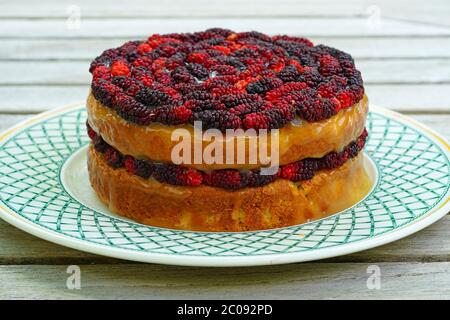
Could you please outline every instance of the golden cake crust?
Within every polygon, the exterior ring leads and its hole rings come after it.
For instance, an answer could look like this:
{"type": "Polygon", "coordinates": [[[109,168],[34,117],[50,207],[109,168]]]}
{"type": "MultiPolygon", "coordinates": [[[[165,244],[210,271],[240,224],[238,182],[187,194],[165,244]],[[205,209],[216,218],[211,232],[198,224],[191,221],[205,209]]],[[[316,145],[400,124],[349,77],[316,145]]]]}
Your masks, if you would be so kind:
{"type": "Polygon", "coordinates": [[[366,171],[362,154],[348,161],[342,167],[332,170],[320,171],[310,180],[295,183],[284,179],[279,179],[265,186],[234,191],[202,185],[194,187],[178,186],[161,183],[153,179],[145,179],[130,174],[124,169],[113,169],[105,161],[102,154],[96,152],[91,144],[88,154],[88,167],[91,184],[98,196],[114,212],[142,223],[155,226],[178,229],[205,231],[242,231],[268,229],[298,224],[324,217],[349,207],[363,198],[369,191],[371,184],[366,171]]]}
{"type": "MultiPolygon", "coordinates": [[[[310,157],[319,158],[332,151],[338,151],[356,139],[363,132],[368,109],[368,100],[365,96],[361,101],[346,109],[342,110],[332,118],[317,122],[308,123],[303,121],[300,125],[289,124],[279,130],[279,162],[281,166],[310,157]]],[[[123,119],[116,112],[100,103],[91,93],[88,97],[87,101],[88,121],[91,127],[110,145],[119,150],[124,154],[131,155],[137,158],[145,158],[150,160],[171,163],[172,159],[171,152],[178,141],[171,141],[171,133],[178,128],[187,129],[193,138],[193,129],[191,125],[169,126],[153,123],[147,126],[139,126],[123,119]]],[[[217,164],[194,163],[193,158],[190,164],[183,165],[200,170],[212,170],[228,168],[251,169],[261,167],[261,162],[249,163],[248,153],[254,152],[247,144],[246,149],[246,163],[217,164]]],[[[203,141],[203,149],[211,142],[203,141]]],[[[192,145],[195,139],[191,138],[192,145]]],[[[270,150],[270,141],[267,150],[270,150]]]]}

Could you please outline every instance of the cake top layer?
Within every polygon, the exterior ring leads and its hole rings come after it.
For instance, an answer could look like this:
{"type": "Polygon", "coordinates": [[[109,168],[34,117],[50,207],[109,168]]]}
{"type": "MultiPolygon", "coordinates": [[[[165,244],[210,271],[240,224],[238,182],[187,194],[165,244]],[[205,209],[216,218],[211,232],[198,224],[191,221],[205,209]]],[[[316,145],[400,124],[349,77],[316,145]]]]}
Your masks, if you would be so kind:
{"type": "Polygon", "coordinates": [[[210,29],[202,32],[159,35],[152,35],[145,41],[131,41],[117,48],[106,50],[91,63],[90,71],[93,75],[92,92],[96,99],[115,110],[122,118],[140,125],[147,125],[154,122],[170,125],[178,125],[202,121],[203,129],[216,128],[220,130],[241,128],[270,129],[283,127],[297,116],[306,121],[313,122],[330,118],[340,110],[348,107],[361,100],[364,94],[363,82],[351,56],[339,50],[322,45],[315,46],[308,39],[283,35],[269,36],[255,31],[238,33],[223,29],[210,29]]]}

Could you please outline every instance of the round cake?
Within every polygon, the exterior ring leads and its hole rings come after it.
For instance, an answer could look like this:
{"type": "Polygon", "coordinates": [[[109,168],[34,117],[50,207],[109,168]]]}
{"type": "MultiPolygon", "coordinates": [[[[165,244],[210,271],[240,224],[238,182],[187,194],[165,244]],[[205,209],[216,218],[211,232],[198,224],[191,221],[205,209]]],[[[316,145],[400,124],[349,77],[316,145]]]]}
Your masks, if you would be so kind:
{"type": "Polygon", "coordinates": [[[91,63],[92,83],[87,102],[88,117],[87,128],[91,143],[88,154],[88,167],[91,184],[100,199],[118,214],[148,225],[177,229],[207,231],[245,231],[283,227],[324,217],[350,207],[364,197],[371,187],[362,153],[367,137],[365,126],[368,107],[361,76],[349,54],[323,45],[314,45],[304,38],[283,35],[271,36],[256,32],[236,32],[218,28],[194,33],[153,35],[144,41],[131,41],[117,48],[106,50],[91,63]]]}

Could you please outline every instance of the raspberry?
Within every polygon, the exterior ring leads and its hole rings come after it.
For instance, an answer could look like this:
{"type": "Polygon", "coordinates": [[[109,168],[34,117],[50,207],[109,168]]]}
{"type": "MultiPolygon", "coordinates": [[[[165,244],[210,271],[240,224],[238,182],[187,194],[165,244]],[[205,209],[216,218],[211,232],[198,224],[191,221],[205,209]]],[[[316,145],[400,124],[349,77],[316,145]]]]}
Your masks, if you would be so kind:
{"type": "Polygon", "coordinates": [[[122,61],[115,61],[111,66],[111,74],[114,76],[128,76],[130,73],[130,71],[127,65],[122,61]]]}

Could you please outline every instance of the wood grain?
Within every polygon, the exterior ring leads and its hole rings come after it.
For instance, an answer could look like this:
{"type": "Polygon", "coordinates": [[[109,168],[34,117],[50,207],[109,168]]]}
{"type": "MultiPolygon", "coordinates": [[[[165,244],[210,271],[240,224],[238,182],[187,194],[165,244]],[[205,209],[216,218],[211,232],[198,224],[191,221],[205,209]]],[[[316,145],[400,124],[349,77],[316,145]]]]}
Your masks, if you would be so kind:
{"type": "Polygon", "coordinates": [[[81,273],[81,290],[68,290],[66,286],[67,276],[67,266],[40,265],[36,266],[0,266],[0,281],[2,288],[0,292],[0,299],[124,299],[301,299],[406,299],[450,299],[450,262],[435,262],[431,263],[377,263],[381,274],[379,290],[368,290],[367,279],[371,275],[367,273],[368,263],[312,263],[246,268],[195,268],[141,264],[113,265],[80,265],[81,273]]]}
{"type": "Polygon", "coordinates": [[[0,38],[15,39],[40,38],[124,38],[131,39],[144,38],[154,33],[191,32],[219,26],[237,31],[262,30],[269,34],[282,34],[287,33],[309,37],[321,36],[354,37],[407,36],[411,37],[426,36],[450,36],[450,28],[425,24],[417,24],[406,21],[397,21],[389,19],[383,19],[375,27],[368,22],[367,18],[361,17],[342,19],[330,16],[327,20],[315,17],[293,18],[243,19],[239,18],[207,18],[201,19],[181,19],[155,18],[151,19],[137,18],[120,19],[116,18],[92,19],[81,20],[80,29],[72,29],[68,27],[67,19],[40,19],[38,24],[34,19],[6,19],[0,20],[0,38]]]}
{"type": "MultiPolygon", "coordinates": [[[[7,1],[0,2],[0,132],[36,113],[64,105],[85,100],[90,80],[87,70],[90,60],[107,48],[115,47],[130,39],[143,39],[153,33],[193,31],[220,26],[240,31],[252,29],[270,33],[288,33],[309,37],[316,43],[323,43],[351,53],[363,74],[366,90],[372,103],[404,112],[434,129],[450,140],[450,30],[450,6],[447,0],[433,0],[426,3],[420,0],[346,0],[342,1],[318,0],[247,0],[172,0],[167,2],[140,0],[123,2],[112,0],[24,0],[19,2],[7,1]],[[68,29],[67,18],[79,7],[81,15],[80,29],[68,29]]],[[[203,298],[290,298],[358,299],[363,298],[386,299],[393,298],[450,299],[450,214],[443,219],[418,233],[396,242],[366,251],[313,263],[247,268],[194,268],[136,264],[125,261],[83,253],[38,239],[0,221],[0,299],[47,298],[65,299],[120,298],[190,299],[203,298]],[[80,265],[82,272],[82,290],[66,289],[66,267],[70,264],[80,265]],[[367,290],[367,266],[375,264],[381,268],[381,290],[367,290]]]]}
{"type": "Polygon", "coordinates": [[[249,0],[245,1],[233,0],[222,1],[218,0],[172,0],[168,3],[153,2],[142,0],[135,0],[127,1],[126,7],[119,2],[104,0],[93,1],[85,0],[45,0],[44,5],[36,6],[32,0],[26,0],[19,3],[6,3],[0,4],[0,17],[7,18],[66,18],[70,12],[69,7],[75,5],[79,7],[83,18],[88,19],[98,19],[108,17],[156,17],[185,18],[224,17],[280,17],[320,17],[324,18],[333,17],[347,18],[357,16],[370,16],[378,13],[381,18],[385,17],[417,22],[435,24],[446,26],[450,25],[448,17],[450,13],[446,0],[435,0],[427,1],[426,5],[421,0],[373,0],[369,1],[361,0],[330,1],[326,0],[278,0],[275,5],[271,0],[249,0]]]}
{"type": "MultiPolygon", "coordinates": [[[[440,221],[420,232],[404,239],[387,245],[369,250],[348,255],[325,260],[327,262],[411,262],[415,261],[428,262],[450,261],[450,242],[444,241],[450,237],[450,216],[447,215],[440,221]]],[[[0,265],[39,264],[84,264],[95,263],[99,264],[110,263],[127,263],[124,261],[90,254],[56,245],[27,234],[0,220],[0,261],[0,265]]]]}

